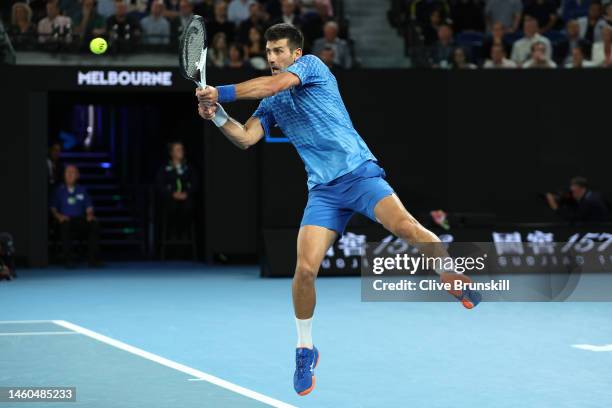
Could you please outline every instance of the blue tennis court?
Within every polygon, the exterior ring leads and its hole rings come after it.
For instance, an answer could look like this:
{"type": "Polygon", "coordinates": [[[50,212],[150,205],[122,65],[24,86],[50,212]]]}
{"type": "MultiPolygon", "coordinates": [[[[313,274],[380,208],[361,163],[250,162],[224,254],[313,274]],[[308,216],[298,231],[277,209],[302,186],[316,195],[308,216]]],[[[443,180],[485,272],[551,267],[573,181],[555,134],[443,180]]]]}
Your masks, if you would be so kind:
{"type": "MultiPolygon", "coordinates": [[[[369,407],[446,407],[459,404],[488,407],[612,407],[612,338],[612,303],[484,303],[472,312],[454,303],[361,303],[359,278],[327,278],[317,281],[319,300],[314,334],[323,357],[317,371],[318,388],[308,397],[296,397],[291,385],[295,337],[288,279],[260,279],[256,267],[208,267],[187,263],[149,264],[116,264],[101,271],[51,269],[23,271],[18,280],[0,286],[0,386],[72,386],[77,388],[77,402],[67,404],[76,407],[369,407]]],[[[591,277],[610,287],[610,277],[591,277]]],[[[41,403],[22,403],[17,406],[48,406],[41,403]]]]}

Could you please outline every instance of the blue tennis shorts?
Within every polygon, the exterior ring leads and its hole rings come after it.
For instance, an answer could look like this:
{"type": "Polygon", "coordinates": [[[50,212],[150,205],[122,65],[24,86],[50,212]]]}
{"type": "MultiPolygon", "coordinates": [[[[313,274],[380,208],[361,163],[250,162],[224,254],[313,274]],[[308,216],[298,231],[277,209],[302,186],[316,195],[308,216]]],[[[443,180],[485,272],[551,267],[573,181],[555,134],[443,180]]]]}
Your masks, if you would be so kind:
{"type": "Polygon", "coordinates": [[[380,200],[394,193],[394,191],[385,179],[387,173],[375,162],[370,160],[365,162],[354,170],[328,183],[315,186],[309,192],[307,205],[304,211],[301,226],[308,225],[314,225],[324,227],[335,231],[342,235],[347,224],[355,212],[362,214],[377,222],[374,213],[374,208],[380,200]]]}

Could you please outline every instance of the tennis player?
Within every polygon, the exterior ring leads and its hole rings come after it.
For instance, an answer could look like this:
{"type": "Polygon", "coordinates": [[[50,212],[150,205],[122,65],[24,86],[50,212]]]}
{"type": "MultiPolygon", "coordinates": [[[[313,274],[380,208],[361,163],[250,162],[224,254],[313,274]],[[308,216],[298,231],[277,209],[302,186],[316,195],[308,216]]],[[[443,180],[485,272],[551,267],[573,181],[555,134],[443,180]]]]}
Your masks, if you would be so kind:
{"type": "MultiPolygon", "coordinates": [[[[299,396],[311,393],[315,386],[314,369],[319,361],[319,353],[312,340],[312,323],[316,300],[314,283],[321,263],[328,249],[343,232],[353,213],[358,212],[381,224],[392,233],[410,243],[441,243],[436,235],[426,229],[411,216],[385,179],[386,174],[353,126],[340,94],[335,77],[320,59],[312,55],[302,55],[303,34],[291,24],[276,24],[265,32],[267,58],[271,68],[272,76],[259,77],[239,84],[197,89],[198,112],[205,119],[212,120],[225,136],[238,147],[246,149],[255,144],[274,126],[278,126],[294,146],[304,162],[308,176],[308,198],[297,240],[297,262],[292,287],[293,301],[298,335],[294,387],[299,396]],[[244,125],[227,115],[221,104],[244,99],[261,100],[258,108],[244,125]]],[[[474,307],[480,300],[478,293],[469,291],[453,293],[468,308],[474,307]]],[[[445,251],[426,255],[445,256],[445,251]]],[[[423,246],[424,253],[431,246],[423,246]]],[[[449,272],[436,271],[442,275],[449,272]]]]}

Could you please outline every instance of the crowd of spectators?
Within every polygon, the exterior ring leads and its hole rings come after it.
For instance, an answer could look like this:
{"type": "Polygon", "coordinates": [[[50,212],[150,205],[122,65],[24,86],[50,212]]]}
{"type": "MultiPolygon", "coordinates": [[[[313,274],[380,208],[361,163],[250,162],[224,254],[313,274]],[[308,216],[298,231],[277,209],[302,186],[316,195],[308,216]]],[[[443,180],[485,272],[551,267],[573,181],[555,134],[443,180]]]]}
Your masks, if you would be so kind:
{"type": "Polygon", "coordinates": [[[346,40],[346,24],[340,24],[334,13],[332,0],[45,0],[6,0],[0,10],[14,47],[18,50],[38,49],[57,50],[86,50],[90,40],[95,37],[107,38],[111,52],[132,52],[136,50],[175,50],[181,34],[193,14],[202,15],[206,20],[210,46],[209,64],[218,67],[249,67],[257,69],[266,69],[264,32],[271,25],[282,22],[292,23],[303,31],[305,39],[305,51],[322,56],[330,67],[349,68],[353,65],[352,48],[346,40]]]}
{"type": "Polygon", "coordinates": [[[489,68],[575,68],[612,67],[612,0],[392,0],[392,7],[388,14],[390,22],[406,40],[406,51],[416,65],[443,68],[473,69],[478,67],[489,68]]]}

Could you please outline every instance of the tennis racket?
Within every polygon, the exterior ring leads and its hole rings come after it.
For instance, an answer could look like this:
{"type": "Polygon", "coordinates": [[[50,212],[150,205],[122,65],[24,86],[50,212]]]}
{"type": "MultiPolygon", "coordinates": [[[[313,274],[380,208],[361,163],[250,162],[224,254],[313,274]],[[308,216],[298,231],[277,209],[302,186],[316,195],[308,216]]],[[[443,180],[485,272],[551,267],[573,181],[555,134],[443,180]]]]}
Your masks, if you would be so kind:
{"type": "Polygon", "coordinates": [[[181,74],[187,79],[195,82],[197,86],[203,89],[206,87],[206,61],[208,42],[204,19],[198,15],[193,15],[185,29],[181,38],[179,48],[179,61],[181,74]]]}

